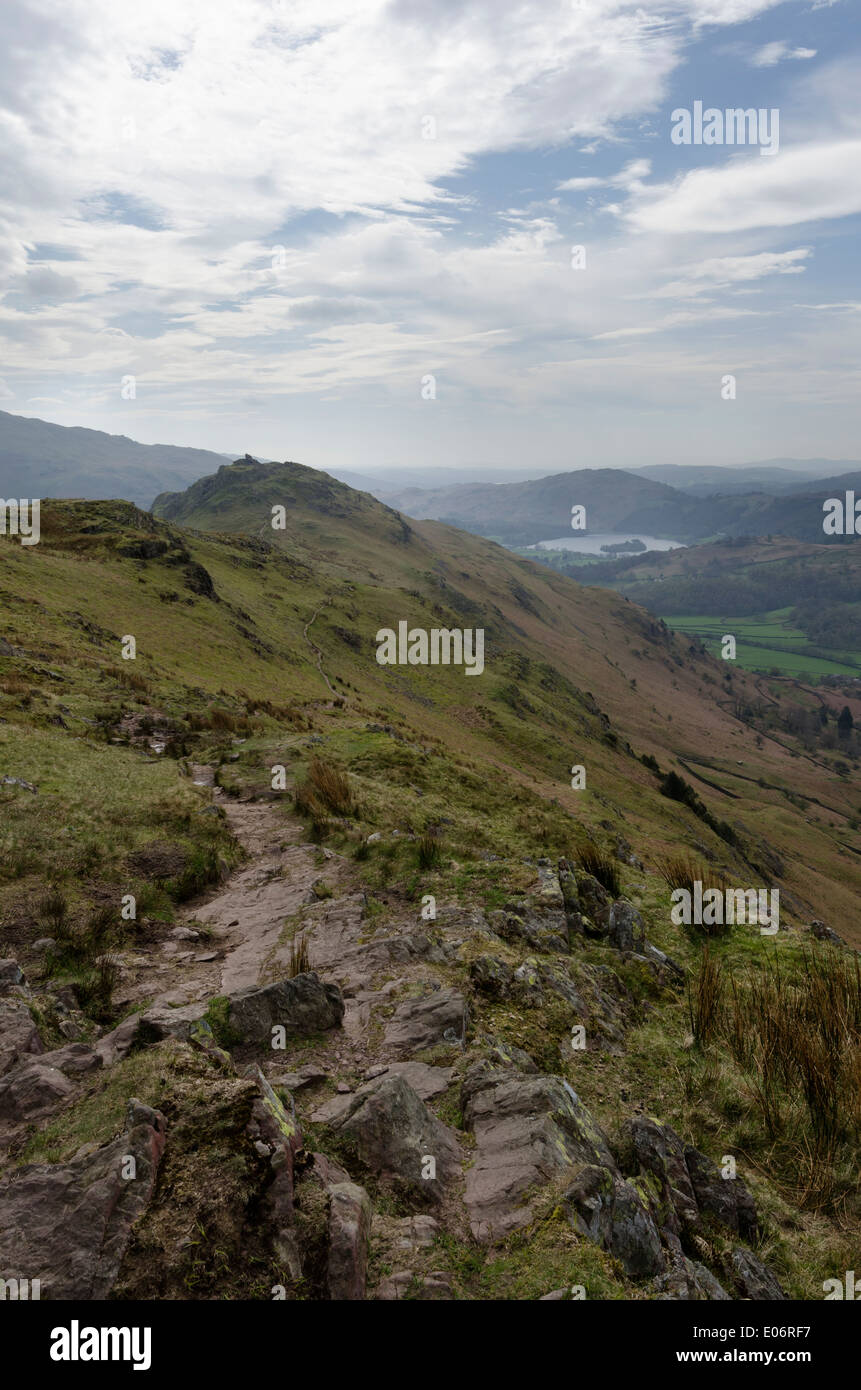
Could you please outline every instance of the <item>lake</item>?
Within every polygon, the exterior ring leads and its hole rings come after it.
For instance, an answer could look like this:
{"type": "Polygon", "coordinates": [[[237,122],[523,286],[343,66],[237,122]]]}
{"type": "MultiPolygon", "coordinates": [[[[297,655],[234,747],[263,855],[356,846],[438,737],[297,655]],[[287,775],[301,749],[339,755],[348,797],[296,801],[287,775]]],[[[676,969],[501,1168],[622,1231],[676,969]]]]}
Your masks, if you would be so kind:
{"type": "MultiPolygon", "coordinates": [[[[617,534],[613,533],[593,533],[576,535],[570,534],[556,539],[539,542],[533,549],[568,550],[585,554],[601,555],[601,546],[639,539],[650,551],[666,551],[681,547],[682,543],[653,537],[640,533],[617,534]]],[[[607,556],[608,559],[622,558],[628,555],[644,555],[643,551],[623,552],[621,556],[607,556]]]]}

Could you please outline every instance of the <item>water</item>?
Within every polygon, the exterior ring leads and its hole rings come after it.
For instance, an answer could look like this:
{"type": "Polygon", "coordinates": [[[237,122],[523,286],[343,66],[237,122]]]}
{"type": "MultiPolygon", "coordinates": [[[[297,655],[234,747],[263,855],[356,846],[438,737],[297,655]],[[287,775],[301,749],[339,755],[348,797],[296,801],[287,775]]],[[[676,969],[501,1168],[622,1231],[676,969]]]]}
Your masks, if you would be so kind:
{"type": "Polygon", "coordinates": [[[636,539],[641,540],[648,550],[657,551],[666,551],[681,547],[682,543],[671,540],[652,537],[642,533],[619,534],[615,533],[587,533],[585,534],[571,534],[555,539],[537,543],[536,549],[569,550],[580,553],[598,555],[608,559],[622,558],[631,555],[644,555],[644,551],[627,551],[617,555],[602,555],[601,546],[611,544],[617,544],[636,539]]]}

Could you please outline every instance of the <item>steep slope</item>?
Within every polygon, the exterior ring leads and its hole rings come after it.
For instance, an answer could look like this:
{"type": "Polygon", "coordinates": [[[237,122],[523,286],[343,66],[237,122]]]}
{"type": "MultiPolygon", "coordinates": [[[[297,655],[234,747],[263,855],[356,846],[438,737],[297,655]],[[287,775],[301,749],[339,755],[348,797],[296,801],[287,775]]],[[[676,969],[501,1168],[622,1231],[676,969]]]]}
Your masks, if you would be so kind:
{"type": "Polygon", "coordinates": [[[859,866],[853,786],[783,731],[757,732],[757,682],[718,663],[614,592],[584,587],[438,522],[416,523],[312,470],[243,460],[168,502],[169,521],[120,503],[46,503],[39,546],[0,541],[0,934],[0,1277],[45,1277],[48,1297],[531,1299],[578,1289],[591,1299],[819,1296],[823,1278],[849,1267],[858,1218],[853,1168],[858,1023],[850,955],[827,932],[856,933],[859,866]],[[685,851],[702,878],[780,890],[780,933],[765,937],[749,922],[712,934],[673,923],[663,871],[685,851]],[[378,665],[376,632],[404,620],[412,627],[485,629],[485,668],[378,665]],[[798,1068],[810,1064],[824,1085],[805,1102],[798,1068]],[[818,1000],[845,1008],[845,1032],[826,1025],[818,1000]],[[716,1011],[704,1008],[715,960],[723,973],[716,1011]],[[117,1159],[130,1154],[143,1182],[122,1184],[117,1159]],[[728,1187],[715,1164],[736,1155],[739,1180],[728,1187]],[[778,1039],[783,1073],[762,1070],[778,1039]],[[571,787],[573,765],[586,768],[585,789],[571,787]],[[272,530],[272,507],[284,507],[285,529],[272,530]]]}
{"type": "Polygon", "coordinates": [[[155,494],[168,487],[184,486],[222,462],[221,456],[206,450],[163,445],[145,445],[126,437],[83,428],[59,426],[39,419],[17,416],[0,410],[0,497],[58,496],[92,498],[123,497],[147,507],[155,494]]]}

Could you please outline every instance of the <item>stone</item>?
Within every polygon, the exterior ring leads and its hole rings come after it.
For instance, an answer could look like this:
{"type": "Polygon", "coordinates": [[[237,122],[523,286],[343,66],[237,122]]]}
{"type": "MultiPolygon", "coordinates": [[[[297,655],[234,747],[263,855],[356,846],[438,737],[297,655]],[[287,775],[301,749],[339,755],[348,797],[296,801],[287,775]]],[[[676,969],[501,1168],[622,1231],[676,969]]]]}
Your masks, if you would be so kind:
{"type": "Polygon", "coordinates": [[[663,1271],[665,1262],[660,1235],[653,1218],[634,1187],[616,1172],[607,1167],[596,1165],[584,1165],[564,1194],[563,1205],[574,1228],[580,1233],[616,1257],[631,1278],[651,1277],[663,1271]]]}
{"type": "Polygon", "coordinates": [[[612,905],[609,916],[608,929],[609,944],[621,951],[641,951],[645,938],[645,929],[641,914],[626,899],[618,899],[612,905]]]}
{"type": "Polygon", "coordinates": [[[585,934],[592,936],[605,936],[609,929],[611,906],[610,896],[599,881],[589,874],[581,874],[578,879],[578,893],[581,913],[583,917],[585,934]]]}
{"type": "Polygon", "coordinates": [[[445,1034],[453,1032],[457,1040],[463,1039],[466,1027],[467,1009],[465,998],[456,989],[449,988],[436,991],[424,997],[407,999],[399,1005],[386,1030],[384,1044],[387,1051],[396,1057],[406,1057],[448,1040],[445,1034]]]}
{"type": "Polygon", "coordinates": [[[0,1076],[2,1076],[21,1060],[43,1052],[43,1046],[38,1030],[25,1000],[12,997],[0,999],[0,1076]]]}
{"type": "Polygon", "coordinates": [[[39,1058],[20,1065],[0,1080],[0,1119],[15,1125],[43,1118],[59,1108],[75,1089],[72,1082],[57,1068],[46,1064],[39,1058]]]}
{"type": "Polygon", "coordinates": [[[638,1116],[626,1121],[621,1132],[630,1140],[641,1169],[653,1175],[658,1180],[663,1206],[661,1224],[666,1225],[677,1234],[685,1227],[696,1227],[699,1223],[699,1209],[685,1160],[685,1147],[678,1134],[668,1126],[662,1126],[652,1119],[638,1116]]]}
{"type": "Polygon", "coordinates": [[[369,1196],[364,1188],[352,1182],[335,1183],[329,1190],[330,1203],[328,1229],[328,1243],[327,1288],[331,1300],[359,1301],[365,1298],[371,1219],[371,1205],[369,1196]]]}
{"type": "Polygon", "coordinates": [[[135,1221],[142,1215],[151,1198],[165,1142],[165,1121],[158,1112],[148,1111],[155,1122],[142,1121],[94,1152],[61,1164],[24,1165],[0,1183],[0,1279],[19,1277],[22,1271],[41,1281],[41,1297],[52,1300],[104,1300],[110,1296],[135,1221]],[[135,1159],[135,1180],[126,1180],[122,1175],[129,1157],[135,1159]]]}
{"type": "Polygon", "coordinates": [[[0,993],[13,987],[23,985],[25,981],[24,973],[16,961],[10,958],[0,959],[0,993]]]}
{"type": "Polygon", "coordinates": [[[730,1263],[743,1297],[756,1301],[784,1301],[787,1297],[773,1273],[751,1251],[739,1246],[731,1254],[730,1263]]]}
{"type": "Polygon", "coordinates": [[[755,1202],[748,1189],[740,1178],[723,1178],[717,1165],[705,1155],[692,1148],[685,1148],[685,1162],[700,1211],[709,1214],[745,1240],[756,1240],[758,1226],[755,1202]]]}
{"type": "Polygon", "coordinates": [[[488,1062],[477,1062],[466,1072],[461,1095],[464,1121],[474,1132],[476,1143],[475,1159],[466,1175],[465,1199],[474,1236],[484,1242],[493,1241],[530,1222],[533,1210],[525,1197],[530,1190],[553,1179],[566,1170],[588,1162],[611,1168],[615,1165],[605,1136],[566,1081],[558,1077],[517,1071],[514,1067],[497,1068],[488,1062]]]}
{"type": "Polygon", "coordinates": [[[474,988],[479,992],[493,999],[500,999],[505,997],[511,987],[514,976],[513,970],[507,963],[496,957],[489,955],[481,955],[471,962],[469,969],[470,978],[474,988]]]}
{"type": "Polygon", "coordinates": [[[283,1026],[288,1034],[306,1036],[340,1027],[346,1009],[340,989],[334,984],[321,982],[315,972],[308,972],[259,988],[248,988],[230,996],[229,1023],[244,1042],[270,1043],[274,1026],[283,1026]]]}
{"type": "Polygon", "coordinates": [[[730,1301],[730,1296],[705,1266],[681,1254],[677,1254],[668,1271],[654,1281],[655,1298],[659,1301],[730,1301]]]}
{"type": "Polygon", "coordinates": [[[460,1150],[454,1132],[435,1117],[403,1077],[386,1075],[347,1099],[346,1111],[329,1122],[332,1128],[352,1139],[361,1160],[367,1168],[383,1178],[396,1179],[416,1197],[431,1201],[441,1200],[443,1188],[460,1173],[460,1150]],[[423,1179],[422,1172],[425,1155],[436,1160],[436,1178],[423,1179]]]}

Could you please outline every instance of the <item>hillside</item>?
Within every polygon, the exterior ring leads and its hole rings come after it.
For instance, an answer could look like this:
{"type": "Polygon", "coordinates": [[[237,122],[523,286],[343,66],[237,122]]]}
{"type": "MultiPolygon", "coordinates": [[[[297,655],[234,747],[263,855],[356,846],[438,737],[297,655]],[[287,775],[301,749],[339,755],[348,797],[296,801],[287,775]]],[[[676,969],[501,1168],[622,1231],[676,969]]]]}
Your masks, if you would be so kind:
{"type": "Polygon", "coordinates": [[[57,1297],[298,1299],[533,1299],[581,1289],[589,1299],[821,1297],[822,1279],[850,1267],[859,1218],[855,1178],[859,1010],[852,970],[861,869],[853,737],[841,756],[804,746],[790,725],[810,697],[789,684],[772,692],[610,590],[584,586],[437,521],[414,521],[310,468],[245,459],[142,512],[126,502],[46,502],[38,547],[0,540],[0,865],[0,1279],[25,1268],[57,1297]],[[712,931],[673,923],[667,877],[780,890],[780,932],[767,937],[749,923],[712,931]],[[485,630],[485,671],[471,680],[460,666],[378,665],[377,632],[406,620],[411,627],[485,630]],[[132,1154],[143,1182],[120,1184],[117,1156],[132,1154]],[[737,1158],[739,1178],[728,1188],[716,1164],[737,1158]],[[798,1069],[809,1067],[823,1088],[805,1092],[798,1069]],[[285,507],[285,529],[271,528],[272,507],[285,507]],[[572,766],[585,768],[586,788],[572,788],[572,766]],[[764,724],[764,700],[783,717],[764,724]]]}
{"type": "Polygon", "coordinates": [[[184,486],[220,464],[224,459],[211,451],[165,445],[145,445],[127,437],[84,428],[66,427],[0,411],[0,497],[79,497],[91,499],[109,497],[127,498],[146,508],[156,494],[170,487],[184,486]]]}
{"type": "MultiPolygon", "coordinates": [[[[607,585],[665,618],[674,629],[699,634],[717,653],[722,632],[733,632],[742,642],[737,659],[750,669],[814,676],[861,675],[861,548],[850,542],[817,545],[779,536],[720,542],[589,566],[589,580],[607,585]]],[[[829,703],[839,702],[835,692],[829,703]]]]}

